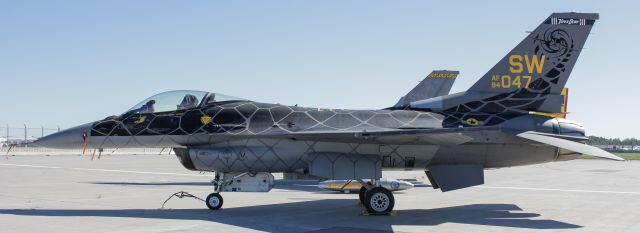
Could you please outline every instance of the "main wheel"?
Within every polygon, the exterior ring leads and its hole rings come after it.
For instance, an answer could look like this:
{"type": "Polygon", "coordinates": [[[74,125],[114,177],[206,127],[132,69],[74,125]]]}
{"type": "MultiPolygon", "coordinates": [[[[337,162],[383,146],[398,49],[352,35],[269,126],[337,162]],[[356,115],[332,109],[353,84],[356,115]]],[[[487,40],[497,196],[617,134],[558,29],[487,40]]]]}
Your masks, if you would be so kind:
{"type": "Polygon", "coordinates": [[[208,195],[206,199],[206,204],[208,208],[212,210],[216,210],[221,208],[223,204],[223,200],[222,196],[218,193],[212,193],[208,195]]]}
{"type": "Polygon", "coordinates": [[[392,211],[395,203],[394,196],[390,191],[385,188],[381,187],[376,187],[371,189],[366,192],[364,205],[369,213],[379,214],[382,213],[388,213],[392,211]]]}
{"type": "Polygon", "coordinates": [[[365,199],[367,190],[365,186],[362,186],[360,190],[359,191],[359,197],[360,203],[364,204],[365,203],[365,199]]]}

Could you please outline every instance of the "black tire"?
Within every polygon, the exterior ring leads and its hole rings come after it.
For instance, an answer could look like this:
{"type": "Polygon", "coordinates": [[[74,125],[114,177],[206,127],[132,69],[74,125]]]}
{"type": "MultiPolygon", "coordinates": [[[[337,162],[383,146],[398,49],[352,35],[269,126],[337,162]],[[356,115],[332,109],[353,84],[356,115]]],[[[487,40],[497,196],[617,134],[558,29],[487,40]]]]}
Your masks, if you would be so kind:
{"type": "Polygon", "coordinates": [[[360,190],[359,191],[359,197],[360,203],[364,204],[367,190],[365,186],[362,186],[360,190]]]}
{"type": "Polygon", "coordinates": [[[382,214],[392,212],[395,202],[393,194],[385,188],[381,187],[376,187],[371,189],[366,192],[364,205],[369,213],[378,214],[382,214]]]}
{"type": "Polygon", "coordinates": [[[222,196],[218,193],[212,193],[208,195],[205,201],[206,204],[209,209],[213,210],[217,210],[221,208],[223,204],[223,200],[222,196]]]}

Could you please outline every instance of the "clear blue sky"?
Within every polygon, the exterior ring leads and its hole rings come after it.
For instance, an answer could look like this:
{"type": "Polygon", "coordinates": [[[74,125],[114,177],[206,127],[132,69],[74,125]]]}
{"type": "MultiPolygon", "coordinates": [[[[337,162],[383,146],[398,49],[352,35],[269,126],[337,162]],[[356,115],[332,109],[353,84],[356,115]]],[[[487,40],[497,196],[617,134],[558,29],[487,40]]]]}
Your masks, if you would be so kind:
{"type": "Polygon", "coordinates": [[[595,26],[570,79],[569,119],[584,123],[589,134],[610,137],[640,137],[640,127],[636,119],[640,112],[640,80],[636,72],[640,65],[640,30],[639,5],[634,1],[467,1],[447,1],[443,4],[424,1],[81,1],[54,1],[2,0],[0,7],[0,123],[18,126],[22,124],[69,127],[121,113],[143,99],[156,93],[174,89],[197,89],[218,92],[258,101],[309,106],[364,109],[389,107],[433,69],[455,69],[462,71],[452,91],[464,91],[492,66],[552,12],[576,11],[601,13],[601,19],[595,26]]]}

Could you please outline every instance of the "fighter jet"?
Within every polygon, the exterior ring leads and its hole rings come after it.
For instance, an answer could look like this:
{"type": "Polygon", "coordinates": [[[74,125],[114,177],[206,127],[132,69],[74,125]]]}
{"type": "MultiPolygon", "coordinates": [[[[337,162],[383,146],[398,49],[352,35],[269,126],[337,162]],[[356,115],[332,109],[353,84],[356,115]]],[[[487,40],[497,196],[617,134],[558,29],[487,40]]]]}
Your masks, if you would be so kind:
{"type": "MultiPolygon", "coordinates": [[[[586,145],[585,129],[581,123],[554,117],[553,113],[562,113],[563,100],[562,91],[576,63],[591,29],[598,18],[598,13],[553,13],[484,75],[468,91],[425,99],[408,96],[392,107],[379,110],[354,110],[323,108],[312,108],[264,103],[203,91],[171,91],[155,95],[141,102],[122,114],[82,125],[41,138],[36,143],[45,147],[68,148],[172,147],[183,166],[189,170],[214,172],[213,193],[206,198],[206,205],[211,209],[220,209],[223,203],[222,191],[269,191],[273,185],[273,172],[297,172],[334,180],[354,180],[364,185],[360,191],[361,202],[369,213],[388,213],[394,209],[395,196],[381,184],[382,170],[424,170],[433,187],[444,192],[484,184],[483,169],[535,164],[573,159],[582,154],[617,160],[623,159],[598,148],[586,145]]],[[[437,78],[448,79],[448,74],[437,78]]]]}

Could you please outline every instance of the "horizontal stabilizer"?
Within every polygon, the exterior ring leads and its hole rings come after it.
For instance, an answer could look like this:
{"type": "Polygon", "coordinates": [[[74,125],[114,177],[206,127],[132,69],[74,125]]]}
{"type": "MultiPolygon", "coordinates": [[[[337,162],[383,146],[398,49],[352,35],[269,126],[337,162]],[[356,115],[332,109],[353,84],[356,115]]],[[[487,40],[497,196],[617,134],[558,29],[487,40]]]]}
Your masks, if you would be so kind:
{"type": "Polygon", "coordinates": [[[617,156],[601,149],[596,147],[581,143],[559,138],[535,132],[531,131],[528,131],[523,133],[517,134],[517,136],[523,138],[564,149],[580,153],[597,157],[615,160],[624,161],[624,159],[617,156]]]}

